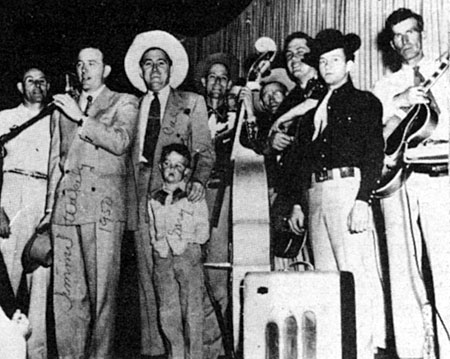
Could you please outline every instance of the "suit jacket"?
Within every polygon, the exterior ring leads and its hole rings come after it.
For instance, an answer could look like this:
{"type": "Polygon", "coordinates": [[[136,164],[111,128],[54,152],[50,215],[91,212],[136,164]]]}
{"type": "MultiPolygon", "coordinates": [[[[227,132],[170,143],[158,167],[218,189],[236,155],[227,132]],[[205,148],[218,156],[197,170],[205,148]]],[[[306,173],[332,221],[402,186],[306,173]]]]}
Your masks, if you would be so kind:
{"type": "MultiPolygon", "coordinates": [[[[190,150],[196,165],[191,178],[201,182],[205,187],[215,160],[215,154],[208,124],[207,111],[205,101],[199,94],[171,89],[167,102],[155,150],[152,169],[140,162],[140,149],[139,136],[137,136],[133,149],[133,162],[135,177],[137,185],[137,199],[138,217],[141,221],[148,223],[149,219],[147,205],[147,200],[148,194],[160,189],[163,184],[161,173],[158,165],[162,149],[165,146],[174,143],[181,143],[186,145],[190,150]]],[[[128,226],[134,227],[133,223],[128,226]]]]}
{"type": "Polygon", "coordinates": [[[52,218],[52,223],[60,225],[73,225],[91,223],[98,223],[107,231],[110,224],[116,221],[125,221],[127,217],[126,203],[129,189],[134,190],[134,186],[130,186],[134,179],[127,174],[130,168],[131,148],[136,132],[138,109],[138,103],[137,98],[131,95],[114,92],[105,87],[89,108],[88,117],[84,119],[84,123],[80,126],[70,120],[60,111],[55,111],[51,119],[51,131],[52,137],[49,164],[49,183],[46,210],[53,209],[52,218]]]}

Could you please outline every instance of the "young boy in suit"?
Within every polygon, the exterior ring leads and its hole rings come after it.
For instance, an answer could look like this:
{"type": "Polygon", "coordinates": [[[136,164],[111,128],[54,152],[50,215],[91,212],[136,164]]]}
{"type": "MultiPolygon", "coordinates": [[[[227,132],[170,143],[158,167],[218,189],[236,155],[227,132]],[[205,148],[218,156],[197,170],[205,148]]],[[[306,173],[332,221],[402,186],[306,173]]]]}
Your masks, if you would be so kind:
{"type": "Polygon", "coordinates": [[[184,144],[174,144],[163,147],[159,165],[163,180],[162,188],[154,193],[149,200],[150,228],[150,235],[154,258],[154,279],[162,330],[169,345],[169,358],[202,358],[203,332],[203,302],[204,282],[203,269],[201,259],[201,246],[209,239],[209,227],[207,206],[205,199],[195,202],[189,201],[186,189],[186,184],[192,168],[190,151],[184,144]]]}

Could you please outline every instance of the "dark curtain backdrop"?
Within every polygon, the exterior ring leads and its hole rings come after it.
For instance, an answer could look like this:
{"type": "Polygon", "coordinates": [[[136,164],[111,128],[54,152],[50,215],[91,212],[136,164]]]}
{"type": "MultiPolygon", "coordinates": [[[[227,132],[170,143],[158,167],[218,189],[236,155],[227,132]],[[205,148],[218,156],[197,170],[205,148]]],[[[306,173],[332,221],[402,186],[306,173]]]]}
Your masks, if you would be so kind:
{"type": "Polygon", "coordinates": [[[80,47],[84,45],[97,44],[106,50],[113,68],[109,82],[110,86],[121,91],[134,92],[123,71],[123,59],[132,40],[137,33],[153,29],[162,29],[173,33],[183,42],[189,54],[191,65],[189,75],[182,87],[192,89],[194,68],[198,61],[210,53],[221,51],[233,53],[240,62],[242,75],[245,61],[255,52],[253,45],[257,38],[264,36],[272,37],[281,49],[284,37],[294,31],[304,31],[313,36],[322,29],[332,27],[339,29],[345,33],[354,32],[361,36],[362,46],[356,57],[356,65],[352,75],[356,84],[362,88],[369,89],[385,70],[380,52],[377,47],[377,37],[387,16],[398,7],[408,7],[422,14],[425,20],[426,30],[425,50],[428,55],[436,57],[448,50],[449,36],[450,3],[445,0],[194,0],[6,0],[0,4],[0,71],[2,80],[0,84],[0,109],[13,106],[17,103],[18,97],[15,84],[23,66],[36,63],[44,68],[51,76],[54,92],[62,91],[64,71],[73,70],[74,60],[80,47]]]}
{"type": "Polygon", "coordinates": [[[109,83],[113,88],[129,92],[134,91],[124,75],[123,60],[126,52],[136,34],[147,30],[160,29],[171,32],[182,40],[189,36],[205,36],[221,29],[234,19],[247,7],[252,0],[68,0],[3,0],[0,5],[0,71],[2,80],[0,84],[0,109],[13,106],[19,100],[15,85],[23,67],[36,64],[46,69],[52,78],[54,92],[63,89],[64,71],[72,70],[79,47],[93,44],[105,49],[113,69],[109,83]]]}

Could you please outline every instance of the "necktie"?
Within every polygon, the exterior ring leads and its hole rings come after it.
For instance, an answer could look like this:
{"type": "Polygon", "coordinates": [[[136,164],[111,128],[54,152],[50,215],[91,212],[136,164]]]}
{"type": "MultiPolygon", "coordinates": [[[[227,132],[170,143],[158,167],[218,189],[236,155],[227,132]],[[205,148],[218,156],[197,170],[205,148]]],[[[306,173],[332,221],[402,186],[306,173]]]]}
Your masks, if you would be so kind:
{"type": "Polygon", "coordinates": [[[91,105],[93,100],[92,96],[87,96],[87,101],[85,109],[83,112],[83,113],[86,117],[88,115],[88,111],[91,105]]]}
{"type": "Polygon", "coordinates": [[[328,101],[331,96],[331,94],[334,92],[330,89],[320,104],[314,116],[314,126],[315,128],[314,133],[312,137],[312,141],[314,141],[325,128],[327,125],[327,109],[328,101]]]}
{"type": "MultiPolygon", "coordinates": [[[[414,72],[414,86],[419,86],[425,82],[425,80],[424,76],[420,73],[419,66],[416,66],[413,68],[414,72]]],[[[427,95],[430,101],[429,105],[439,116],[440,112],[440,111],[435,99],[431,91],[428,91],[427,95]]]]}
{"type": "Polygon", "coordinates": [[[153,160],[156,143],[158,139],[160,130],[160,117],[161,113],[160,102],[158,97],[158,93],[155,92],[153,95],[154,97],[151,103],[149,113],[145,135],[143,151],[143,155],[147,160],[150,166],[153,164],[153,160]]]}

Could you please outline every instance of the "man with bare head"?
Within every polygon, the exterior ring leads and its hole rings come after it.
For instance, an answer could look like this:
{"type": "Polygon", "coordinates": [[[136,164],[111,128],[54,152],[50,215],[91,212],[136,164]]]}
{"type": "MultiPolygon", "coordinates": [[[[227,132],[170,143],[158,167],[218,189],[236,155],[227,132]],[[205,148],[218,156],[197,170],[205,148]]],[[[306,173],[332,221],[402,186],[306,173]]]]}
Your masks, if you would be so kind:
{"type": "Polygon", "coordinates": [[[130,150],[135,134],[137,115],[137,100],[134,96],[111,91],[104,83],[112,69],[105,61],[103,52],[95,47],[86,47],[79,52],[76,64],[76,73],[81,86],[81,92],[78,101],[67,94],[54,95],[54,102],[58,109],[52,116],[51,125],[52,134],[49,167],[49,182],[45,217],[41,225],[50,223],[53,240],[54,260],[53,297],[57,348],[59,356],[66,358],[112,358],[116,298],[119,275],[121,242],[127,218],[127,196],[130,150]]]}
{"type": "MultiPolygon", "coordinates": [[[[47,183],[47,166],[50,141],[50,116],[46,116],[11,140],[5,145],[6,155],[3,159],[3,180],[1,192],[0,233],[1,254],[3,255],[13,291],[17,294],[23,271],[21,256],[27,240],[32,236],[44,212],[47,183]]],[[[45,107],[50,86],[46,76],[42,70],[36,67],[28,67],[21,76],[16,86],[22,97],[22,103],[17,107],[0,112],[0,135],[8,133],[13,126],[19,126],[35,116],[45,107]]],[[[39,358],[47,355],[47,347],[45,317],[47,290],[51,270],[40,267],[27,276],[30,295],[29,317],[34,330],[28,341],[28,354],[30,359],[39,358]]]]}

